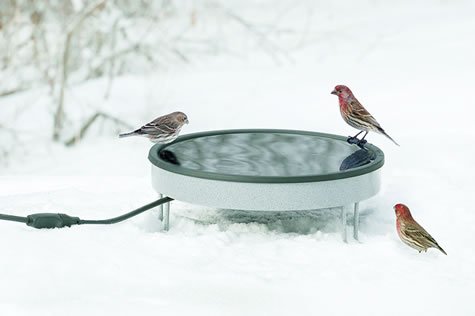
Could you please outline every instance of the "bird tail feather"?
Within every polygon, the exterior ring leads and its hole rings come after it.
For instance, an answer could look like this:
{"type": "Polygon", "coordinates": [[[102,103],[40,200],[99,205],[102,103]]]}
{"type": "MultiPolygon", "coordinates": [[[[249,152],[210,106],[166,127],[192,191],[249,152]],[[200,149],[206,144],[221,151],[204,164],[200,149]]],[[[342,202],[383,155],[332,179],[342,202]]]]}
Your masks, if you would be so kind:
{"type": "Polygon", "coordinates": [[[378,130],[385,136],[389,139],[395,144],[398,146],[401,146],[391,137],[381,128],[378,130]]]}
{"type": "Polygon", "coordinates": [[[132,136],[140,134],[136,131],[133,131],[131,132],[119,134],[119,138],[129,137],[132,136]]]}
{"type": "Polygon", "coordinates": [[[446,255],[447,255],[447,254],[444,249],[437,244],[436,243],[437,249],[438,249],[443,253],[446,255]]]}

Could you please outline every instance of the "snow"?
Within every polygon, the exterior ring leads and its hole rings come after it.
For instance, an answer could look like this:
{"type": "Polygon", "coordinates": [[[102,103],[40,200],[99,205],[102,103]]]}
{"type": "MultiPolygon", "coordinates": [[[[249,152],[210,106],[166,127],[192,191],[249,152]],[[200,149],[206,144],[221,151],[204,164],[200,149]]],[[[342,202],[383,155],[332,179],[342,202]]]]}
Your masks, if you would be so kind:
{"type": "MultiPolygon", "coordinates": [[[[1,315],[156,315],[282,315],[286,314],[361,315],[474,315],[475,308],[471,301],[475,288],[475,223],[473,185],[475,155],[473,150],[475,102],[471,95],[475,67],[474,2],[462,1],[402,1],[322,2],[302,1],[294,8],[289,1],[277,1],[277,8],[293,7],[280,20],[272,13],[270,0],[251,6],[229,2],[252,21],[273,21],[283,27],[296,27],[301,34],[288,58],[279,53],[278,63],[259,48],[239,57],[223,53],[146,75],[128,75],[115,80],[108,100],[102,100],[107,80],[95,80],[73,88],[67,100],[76,127],[98,107],[137,126],[161,114],[177,110],[185,111],[191,120],[181,133],[230,128],[281,128],[311,130],[346,135],[355,132],[341,120],[335,96],[329,94],[336,84],[347,84],[401,147],[378,135],[369,135],[370,141],[382,148],[387,157],[383,172],[383,190],[377,196],[361,204],[360,240],[342,243],[336,214],[330,211],[269,215],[213,210],[176,201],[172,204],[170,232],[163,232],[155,210],[113,226],[79,226],[58,230],[37,230],[18,223],[0,222],[0,238],[2,242],[0,296],[1,315]],[[448,257],[433,249],[422,255],[398,241],[392,205],[401,202],[410,206],[414,216],[447,251],[448,257]]],[[[151,144],[143,138],[118,139],[109,125],[93,129],[79,146],[68,148],[50,142],[51,110],[44,91],[38,90],[0,99],[0,125],[20,130],[16,139],[0,129],[0,139],[10,154],[0,162],[0,213],[20,215],[43,212],[61,212],[87,219],[111,218],[154,200],[147,154],[151,144]]],[[[256,42],[237,39],[249,51],[256,42]]]]}

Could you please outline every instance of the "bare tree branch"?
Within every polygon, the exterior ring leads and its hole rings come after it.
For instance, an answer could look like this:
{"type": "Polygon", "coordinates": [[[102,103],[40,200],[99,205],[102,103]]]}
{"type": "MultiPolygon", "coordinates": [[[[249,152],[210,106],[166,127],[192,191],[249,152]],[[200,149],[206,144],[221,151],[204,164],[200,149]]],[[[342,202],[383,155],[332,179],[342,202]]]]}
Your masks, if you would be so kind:
{"type": "Polygon", "coordinates": [[[285,58],[291,62],[294,62],[290,55],[279,47],[279,46],[269,39],[267,35],[263,33],[256,29],[256,27],[242,17],[228,9],[223,9],[226,15],[240,24],[248,30],[258,38],[259,38],[261,42],[267,45],[268,47],[263,46],[266,52],[275,60],[277,64],[280,64],[280,60],[278,58],[278,54],[276,53],[281,53],[285,58]]]}
{"type": "Polygon", "coordinates": [[[19,87],[17,88],[5,91],[0,92],[0,97],[4,97],[9,96],[14,94],[23,92],[31,88],[29,87],[19,87]]]}
{"type": "Polygon", "coordinates": [[[75,31],[78,29],[85,20],[87,18],[97,11],[103,9],[107,0],[100,0],[83,11],[76,20],[76,21],[72,23],[67,32],[65,42],[62,60],[62,68],[60,86],[59,91],[58,104],[54,116],[53,136],[53,140],[58,141],[59,139],[63,121],[64,119],[64,100],[65,88],[67,84],[68,74],[68,63],[70,51],[71,41],[75,31]]]}
{"type": "Polygon", "coordinates": [[[71,146],[83,139],[86,133],[89,129],[99,118],[103,118],[104,119],[109,120],[120,126],[123,126],[127,128],[132,129],[132,126],[129,124],[120,119],[103,112],[97,112],[94,114],[87,120],[76,134],[64,143],[67,146],[71,146]]]}

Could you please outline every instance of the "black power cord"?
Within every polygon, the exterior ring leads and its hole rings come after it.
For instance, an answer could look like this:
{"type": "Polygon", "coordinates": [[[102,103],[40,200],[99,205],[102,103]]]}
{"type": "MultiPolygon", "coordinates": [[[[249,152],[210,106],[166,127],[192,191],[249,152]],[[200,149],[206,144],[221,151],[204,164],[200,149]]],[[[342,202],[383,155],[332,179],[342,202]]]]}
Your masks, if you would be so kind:
{"type": "Polygon", "coordinates": [[[174,199],[167,196],[125,214],[113,218],[100,220],[83,220],[78,217],[75,217],[60,213],[38,213],[29,215],[25,217],[5,214],[0,214],[0,220],[12,221],[24,223],[29,226],[40,229],[43,228],[56,228],[69,227],[74,225],[95,224],[113,224],[118,223],[142,213],[150,209],[173,200],[174,199]]]}

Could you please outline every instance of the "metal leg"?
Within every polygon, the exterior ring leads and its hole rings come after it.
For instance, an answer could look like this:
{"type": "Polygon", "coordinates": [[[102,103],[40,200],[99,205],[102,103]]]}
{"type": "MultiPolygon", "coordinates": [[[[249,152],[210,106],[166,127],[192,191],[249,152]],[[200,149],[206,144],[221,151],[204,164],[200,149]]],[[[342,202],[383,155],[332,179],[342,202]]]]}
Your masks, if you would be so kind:
{"type": "Polygon", "coordinates": [[[169,229],[169,223],[170,207],[170,203],[168,202],[164,204],[164,208],[163,225],[163,229],[164,231],[168,231],[169,229]]]}
{"type": "Polygon", "coordinates": [[[347,221],[346,210],[345,206],[342,206],[341,209],[341,216],[342,234],[342,238],[344,242],[347,242],[347,232],[346,223],[347,221]]]}
{"type": "MultiPolygon", "coordinates": [[[[356,135],[351,138],[355,138],[354,139],[356,138],[362,133],[364,132],[362,131],[360,131],[360,132],[356,134],[356,135]]],[[[365,134],[365,136],[366,136],[366,135],[365,134]]]]}
{"type": "Polygon", "coordinates": [[[354,204],[354,210],[353,227],[353,235],[354,239],[359,241],[358,232],[359,234],[359,202],[358,202],[354,204]]]}
{"type": "MultiPolygon", "coordinates": [[[[160,221],[163,221],[163,204],[159,206],[159,215],[158,217],[160,221]]],[[[159,193],[159,199],[163,198],[163,194],[159,193]]]]}
{"type": "Polygon", "coordinates": [[[362,142],[364,140],[368,133],[368,132],[367,130],[361,140],[362,142]]]}

